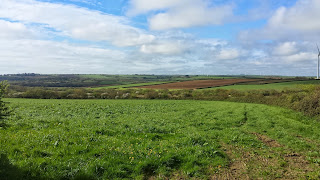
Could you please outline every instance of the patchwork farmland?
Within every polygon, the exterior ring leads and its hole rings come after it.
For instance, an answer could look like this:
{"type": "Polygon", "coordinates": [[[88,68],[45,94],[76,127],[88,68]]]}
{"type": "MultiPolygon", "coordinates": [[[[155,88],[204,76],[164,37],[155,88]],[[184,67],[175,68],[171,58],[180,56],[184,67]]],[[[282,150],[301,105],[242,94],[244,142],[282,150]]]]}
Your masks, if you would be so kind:
{"type": "Polygon", "coordinates": [[[223,86],[236,84],[240,83],[251,82],[256,82],[260,80],[258,79],[218,79],[214,80],[200,80],[188,81],[178,82],[163,84],[156,85],[142,86],[134,87],[136,88],[140,88],[159,89],[197,89],[206,88],[223,86]]]}
{"type": "Polygon", "coordinates": [[[98,179],[272,179],[318,179],[320,175],[320,156],[319,152],[320,142],[319,106],[320,94],[319,81],[305,78],[231,77],[210,77],[170,76],[166,77],[140,76],[91,76],[46,76],[51,82],[40,80],[41,76],[30,77],[28,81],[37,80],[34,87],[23,86],[24,80],[17,77],[10,77],[13,84],[5,95],[6,106],[15,111],[0,122],[0,179],[98,179]],[[63,77],[65,82],[64,87],[53,87],[63,77]],[[77,82],[73,84],[73,80],[78,78],[77,82]],[[90,81],[90,87],[86,86],[90,81]]]}

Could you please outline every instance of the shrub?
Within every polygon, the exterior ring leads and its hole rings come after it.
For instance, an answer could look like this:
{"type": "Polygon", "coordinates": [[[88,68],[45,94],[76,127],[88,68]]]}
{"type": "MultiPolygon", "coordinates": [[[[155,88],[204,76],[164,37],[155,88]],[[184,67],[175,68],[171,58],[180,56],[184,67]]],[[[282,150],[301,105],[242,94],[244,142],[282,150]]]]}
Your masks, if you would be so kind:
{"type": "Polygon", "coordinates": [[[6,117],[10,115],[11,112],[4,101],[2,101],[3,96],[4,96],[8,86],[7,82],[3,81],[1,82],[0,83],[0,126],[3,126],[3,122],[6,117]]]}
{"type": "Polygon", "coordinates": [[[319,116],[320,114],[320,90],[319,88],[314,91],[314,92],[307,95],[300,101],[297,101],[299,102],[295,104],[295,108],[299,111],[303,112],[307,115],[312,116],[319,116]]]}
{"type": "Polygon", "coordinates": [[[150,99],[157,99],[159,96],[157,91],[152,89],[147,89],[149,90],[145,90],[145,98],[150,99]]]}

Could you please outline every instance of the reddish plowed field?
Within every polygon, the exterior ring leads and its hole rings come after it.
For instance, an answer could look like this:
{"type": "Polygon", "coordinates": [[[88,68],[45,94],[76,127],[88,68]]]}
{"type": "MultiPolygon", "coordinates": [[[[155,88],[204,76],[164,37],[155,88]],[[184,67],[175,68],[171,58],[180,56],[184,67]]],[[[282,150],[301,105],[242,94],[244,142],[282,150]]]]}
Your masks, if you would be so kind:
{"type": "Polygon", "coordinates": [[[197,89],[202,88],[215,87],[228,85],[232,85],[237,83],[248,82],[259,81],[259,79],[218,79],[216,80],[200,80],[188,81],[171,83],[165,84],[155,85],[136,87],[137,88],[141,88],[160,89],[197,89]]]}

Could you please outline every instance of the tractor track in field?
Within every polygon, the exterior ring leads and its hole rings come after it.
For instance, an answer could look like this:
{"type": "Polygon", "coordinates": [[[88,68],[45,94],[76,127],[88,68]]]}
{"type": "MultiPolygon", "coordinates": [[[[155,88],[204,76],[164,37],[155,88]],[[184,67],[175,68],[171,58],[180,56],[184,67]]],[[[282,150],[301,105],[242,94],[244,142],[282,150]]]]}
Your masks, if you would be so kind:
{"type": "Polygon", "coordinates": [[[265,135],[257,133],[253,132],[255,133],[251,133],[254,135],[262,142],[267,146],[270,147],[281,147],[282,145],[276,141],[272,139],[265,135]]]}
{"type": "Polygon", "coordinates": [[[250,179],[247,172],[246,173],[247,165],[247,158],[243,158],[245,157],[249,157],[249,155],[248,153],[244,154],[241,155],[241,158],[236,157],[234,152],[233,152],[235,148],[230,145],[224,144],[223,142],[222,146],[225,152],[230,159],[230,163],[227,168],[225,168],[221,169],[218,173],[214,174],[211,178],[213,180],[220,180],[225,179],[229,180],[233,179],[240,180],[245,180],[250,179]]]}
{"type": "Polygon", "coordinates": [[[243,116],[244,116],[242,120],[243,121],[240,121],[239,127],[243,126],[247,123],[248,119],[248,115],[247,106],[244,106],[244,111],[243,116]]]}

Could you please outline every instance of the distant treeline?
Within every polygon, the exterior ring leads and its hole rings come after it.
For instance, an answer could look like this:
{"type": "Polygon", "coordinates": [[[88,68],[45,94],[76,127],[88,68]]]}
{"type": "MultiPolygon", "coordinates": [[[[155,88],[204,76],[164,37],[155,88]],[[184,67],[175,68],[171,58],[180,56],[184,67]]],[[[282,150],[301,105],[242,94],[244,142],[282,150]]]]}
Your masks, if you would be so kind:
{"type": "Polygon", "coordinates": [[[85,79],[81,79],[78,75],[42,75],[30,73],[29,74],[25,73],[27,74],[17,74],[0,76],[0,81],[7,81],[12,85],[17,85],[31,87],[84,87],[89,86],[93,84],[92,82],[86,82],[85,79]]]}
{"type": "Polygon", "coordinates": [[[13,98],[23,98],[46,99],[161,99],[184,100],[186,99],[201,100],[229,101],[234,102],[255,103],[280,106],[290,108],[302,112],[307,115],[312,117],[320,115],[320,86],[312,85],[305,85],[297,89],[288,89],[280,91],[272,90],[256,90],[244,91],[234,90],[218,89],[196,90],[164,90],[142,89],[127,89],[123,90],[115,89],[102,89],[96,90],[81,88],[41,88],[11,87],[11,90],[7,93],[6,97],[13,98]]]}

